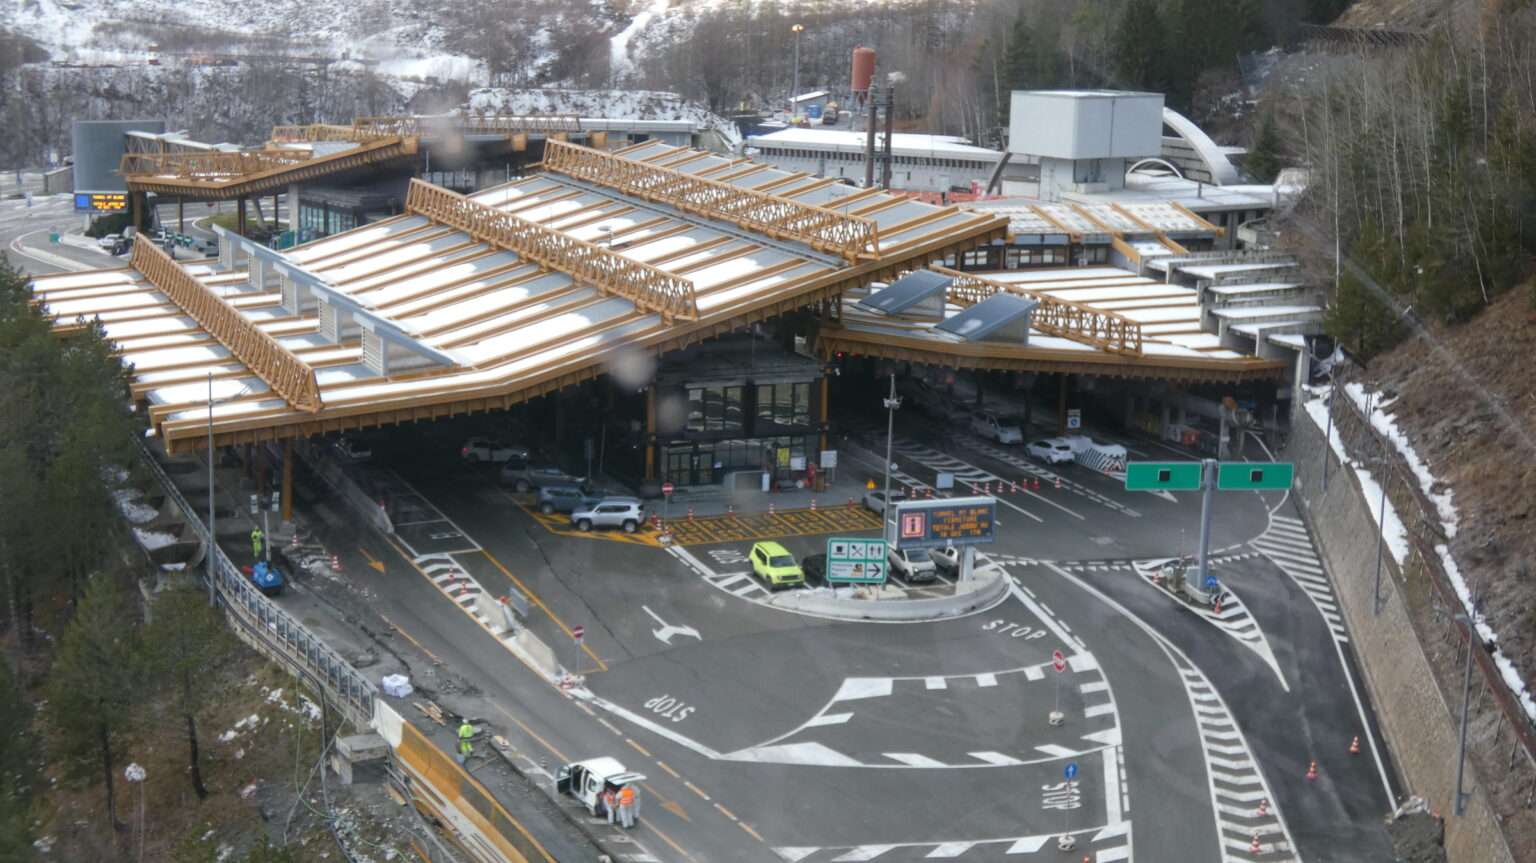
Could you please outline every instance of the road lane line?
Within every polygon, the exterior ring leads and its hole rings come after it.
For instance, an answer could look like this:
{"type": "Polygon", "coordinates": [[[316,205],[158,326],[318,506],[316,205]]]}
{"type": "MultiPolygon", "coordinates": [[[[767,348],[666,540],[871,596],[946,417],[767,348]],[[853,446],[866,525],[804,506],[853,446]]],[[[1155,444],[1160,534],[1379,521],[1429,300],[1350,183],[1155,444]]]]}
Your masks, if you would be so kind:
{"type": "Polygon", "coordinates": [[[694,793],[702,799],[707,802],[711,800],[710,796],[695,785],[689,781],[684,780],[684,786],[694,793]]]}
{"type": "Polygon", "coordinates": [[[567,757],[559,750],[535,732],[526,724],[508,711],[498,703],[492,701],[493,706],[526,733],[562,762],[568,761],[567,757]]]}
{"type": "Polygon", "coordinates": [[[830,714],[819,715],[804,723],[803,728],[808,728],[847,723],[854,715],[851,711],[846,713],[830,714]]]}
{"type": "MultiPolygon", "coordinates": [[[[480,547],[479,552],[507,577],[532,602],[540,608],[569,637],[574,637],[571,629],[530,589],[486,549],[480,547]]],[[[582,647],[583,651],[597,663],[600,671],[607,672],[608,668],[606,664],[584,641],[582,647]]]]}
{"type": "Polygon", "coordinates": [[[609,730],[617,736],[623,736],[623,732],[611,723],[600,717],[596,719],[601,725],[609,730]]]}
{"type": "Polygon", "coordinates": [[[717,802],[713,803],[714,807],[731,820],[734,821],[738,821],[737,817],[729,810],[717,802]]]}
{"type": "Polygon", "coordinates": [[[697,863],[696,859],[665,833],[654,826],[648,818],[640,822],[642,828],[651,830],[669,846],[688,860],[697,863]]]}
{"type": "Polygon", "coordinates": [[[379,616],[389,627],[397,632],[405,638],[413,645],[423,652],[432,660],[434,664],[440,666],[444,664],[433,652],[401,627],[391,621],[381,613],[379,616]]]}
{"type": "Polygon", "coordinates": [[[1086,651],[1085,645],[1063,630],[1057,622],[1037,603],[1021,589],[1016,579],[1010,574],[1010,591],[1012,595],[1028,608],[1058,639],[1062,644],[1075,647],[1076,651],[1086,651]]]}
{"type": "Polygon", "coordinates": [[[1118,755],[1114,749],[1105,749],[1103,753],[1103,760],[1106,814],[1106,821],[1110,824],[1116,824],[1121,822],[1123,818],[1120,804],[1118,755]]]}
{"type": "Polygon", "coordinates": [[[675,779],[681,780],[681,776],[672,768],[663,761],[657,760],[656,764],[675,779]]]}
{"type": "Polygon", "coordinates": [[[944,768],[948,765],[927,756],[915,753],[889,753],[882,753],[882,756],[912,767],[925,768],[944,768]]]}
{"type": "Polygon", "coordinates": [[[761,843],[766,844],[766,840],[754,829],[749,825],[744,822],[738,821],[737,823],[742,829],[761,843]]]}
{"type": "Polygon", "coordinates": [[[691,819],[680,804],[663,795],[647,783],[642,782],[641,784],[646,793],[656,798],[662,809],[672,813],[686,822],[691,823],[691,819]]]}
{"type": "Polygon", "coordinates": [[[639,744],[630,738],[626,737],[624,742],[646,757],[653,757],[652,754],[639,744]]]}

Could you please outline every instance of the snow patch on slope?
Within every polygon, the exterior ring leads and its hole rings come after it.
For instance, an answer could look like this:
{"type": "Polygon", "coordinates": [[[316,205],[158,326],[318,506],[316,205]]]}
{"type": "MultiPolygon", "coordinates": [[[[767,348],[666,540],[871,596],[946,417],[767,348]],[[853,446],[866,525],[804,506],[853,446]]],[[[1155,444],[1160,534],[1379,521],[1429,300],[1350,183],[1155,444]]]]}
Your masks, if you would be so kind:
{"type": "Polygon", "coordinates": [[[521,89],[481,88],[470,92],[466,109],[472,114],[573,114],[581,117],[650,120],[683,120],[691,122],[698,128],[712,130],[719,134],[732,150],[738,150],[743,142],[735,124],[674,93],[663,91],[631,90],[521,89]]]}

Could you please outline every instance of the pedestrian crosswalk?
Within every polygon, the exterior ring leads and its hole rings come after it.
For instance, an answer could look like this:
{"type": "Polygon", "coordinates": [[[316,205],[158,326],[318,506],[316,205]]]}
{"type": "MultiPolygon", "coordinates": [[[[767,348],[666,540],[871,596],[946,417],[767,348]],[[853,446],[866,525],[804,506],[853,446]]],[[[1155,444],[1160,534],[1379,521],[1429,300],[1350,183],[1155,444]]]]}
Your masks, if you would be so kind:
{"type": "MultiPolygon", "coordinates": [[[[1259,656],[1273,670],[1283,687],[1289,690],[1273,651],[1258,622],[1238,595],[1228,585],[1224,585],[1219,607],[1189,604],[1184,607],[1236,640],[1259,656]]],[[[1162,591],[1163,567],[1167,559],[1138,561],[1133,563],[1134,569],[1142,578],[1162,591]]],[[[1255,556],[1250,553],[1212,557],[1212,565],[1255,556]]]]}
{"type": "Polygon", "coordinates": [[[1249,542],[1250,546],[1267,557],[1289,576],[1311,599],[1325,620],[1334,638],[1340,642],[1348,642],[1348,635],[1330,581],[1316,553],[1305,525],[1301,520],[1274,514],[1269,528],[1258,538],[1249,542]]]}
{"type": "Polygon", "coordinates": [[[1290,836],[1269,789],[1229,709],[1202,672],[1178,653],[1173,657],[1193,707],[1215,809],[1223,861],[1295,861],[1290,836]],[[1252,851],[1256,840],[1259,851],[1252,851]]]}

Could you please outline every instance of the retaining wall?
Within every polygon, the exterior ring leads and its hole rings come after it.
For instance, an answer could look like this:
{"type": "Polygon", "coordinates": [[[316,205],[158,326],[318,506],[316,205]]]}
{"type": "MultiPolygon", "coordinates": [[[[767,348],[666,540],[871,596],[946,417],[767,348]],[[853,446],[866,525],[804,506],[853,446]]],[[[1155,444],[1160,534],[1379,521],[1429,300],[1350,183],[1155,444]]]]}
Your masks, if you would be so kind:
{"type": "MultiPolygon", "coordinates": [[[[1401,590],[1402,577],[1389,552],[1384,557],[1381,611],[1373,614],[1377,526],[1352,470],[1332,457],[1321,429],[1309,418],[1300,414],[1294,423],[1285,459],[1295,462],[1303,512],[1330,573],[1383,731],[1408,792],[1424,797],[1445,819],[1447,852],[1451,863],[1513,863],[1514,859],[1470,756],[1464,786],[1472,791],[1464,816],[1453,816],[1457,762],[1460,702],[1449,703],[1439,688],[1401,590]],[[1328,490],[1322,487],[1323,454],[1330,459],[1328,490]]],[[[1474,680],[1473,698],[1479,691],[1474,680]]]]}

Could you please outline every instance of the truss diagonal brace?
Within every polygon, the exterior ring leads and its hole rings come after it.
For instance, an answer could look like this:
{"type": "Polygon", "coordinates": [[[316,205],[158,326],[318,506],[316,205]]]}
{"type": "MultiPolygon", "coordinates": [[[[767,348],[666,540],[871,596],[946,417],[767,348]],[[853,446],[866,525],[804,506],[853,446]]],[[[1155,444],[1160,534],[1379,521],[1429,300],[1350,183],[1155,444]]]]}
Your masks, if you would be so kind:
{"type": "Polygon", "coordinates": [[[1112,353],[1138,355],[1142,354],[1142,332],[1140,323],[1113,312],[1099,309],[1025,289],[1018,284],[999,282],[935,265],[929,269],[954,279],[948,290],[948,301],[963,306],[973,305],[997,293],[1013,293],[1029,297],[1040,303],[1034,310],[1031,326],[1043,333],[1079,342],[1112,353]]]}
{"type": "Polygon", "coordinates": [[[291,405],[294,409],[314,413],[320,410],[322,402],[315,371],[183,268],[152,243],[140,242],[134,244],[131,265],[291,405]]]}

